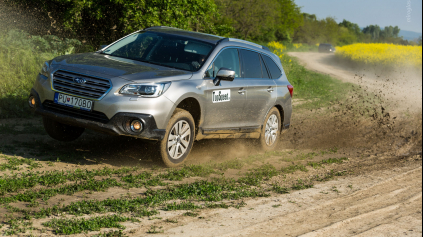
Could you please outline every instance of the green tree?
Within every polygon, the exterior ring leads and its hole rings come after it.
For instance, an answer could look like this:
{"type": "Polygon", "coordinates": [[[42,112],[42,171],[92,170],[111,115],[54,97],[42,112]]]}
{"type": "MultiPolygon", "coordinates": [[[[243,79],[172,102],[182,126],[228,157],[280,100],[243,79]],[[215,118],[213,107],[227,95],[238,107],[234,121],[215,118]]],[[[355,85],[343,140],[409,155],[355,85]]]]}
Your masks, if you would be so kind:
{"type": "Polygon", "coordinates": [[[372,40],[378,40],[380,37],[381,32],[381,28],[377,25],[372,25],[368,26],[363,29],[363,33],[366,34],[370,35],[372,40]]]}
{"type": "Polygon", "coordinates": [[[351,22],[344,19],[340,24],[339,22],[339,26],[347,28],[350,32],[354,33],[357,37],[361,35],[362,34],[362,30],[360,29],[359,25],[351,22]]]}
{"type": "Polygon", "coordinates": [[[338,44],[340,46],[352,44],[358,42],[358,38],[357,35],[350,31],[349,29],[342,26],[341,25],[339,29],[338,44]]]}
{"type": "Polygon", "coordinates": [[[295,32],[294,41],[300,43],[305,43],[313,45],[317,43],[328,43],[337,44],[338,41],[340,28],[334,18],[328,17],[319,21],[316,16],[305,13],[303,15],[304,21],[304,25],[298,28],[299,29],[295,32]]]}
{"type": "Polygon", "coordinates": [[[295,30],[302,26],[304,23],[304,19],[301,12],[301,8],[296,5],[294,1],[290,0],[278,0],[280,9],[280,13],[279,18],[277,24],[276,34],[277,40],[282,41],[291,41],[295,30]]]}
{"type": "Polygon", "coordinates": [[[109,43],[131,32],[152,26],[163,25],[176,27],[184,29],[215,33],[220,30],[229,28],[225,26],[215,26],[214,21],[220,17],[216,6],[213,0],[106,0],[6,0],[9,4],[23,9],[32,8],[38,8],[43,9],[44,16],[50,18],[51,22],[60,26],[58,31],[63,31],[63,34],[69,34],[75,37],[88,41],[92,44],[97,45],[104,43],[109,43]]]}
{"type": "Polygon", "coordinates": [[[232,23],[234,28],[234,35],[239,38],[256,40],[261,41],[267,40],[268,41],[273,40],[277,25],[280,13],[278,10],[280,8],[278,0],[215,0],[220,13],[232,23]]]}
{"type": "Polygon", "coordinates": [[[394,26],[388,26],[383,29],[382,29],[377,25],[370,25],[363,29],[363,33],[368,36],[371,40],[371,42],[382,42],[398,44],[407,45],[409,44],[409,42],[401,37],[399,37],[400,28],[398,26],[392,27],[394,26]]]}

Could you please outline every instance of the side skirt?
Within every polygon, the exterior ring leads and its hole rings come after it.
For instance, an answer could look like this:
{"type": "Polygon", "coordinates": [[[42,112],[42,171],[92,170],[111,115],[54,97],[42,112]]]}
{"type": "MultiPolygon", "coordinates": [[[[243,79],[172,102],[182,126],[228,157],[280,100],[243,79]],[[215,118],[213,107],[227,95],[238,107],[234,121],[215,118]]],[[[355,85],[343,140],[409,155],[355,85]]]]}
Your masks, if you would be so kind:
{"type": "Polygon", "coordinates": [[[196,140],[209,139],[215,139],[246,138],[256,139],[260,138],[262,128],[263,127],[260,126],[256,127],[252,127],[236,128],[214,129],[206,129],[200,128],[196,137],[196,140]]]}

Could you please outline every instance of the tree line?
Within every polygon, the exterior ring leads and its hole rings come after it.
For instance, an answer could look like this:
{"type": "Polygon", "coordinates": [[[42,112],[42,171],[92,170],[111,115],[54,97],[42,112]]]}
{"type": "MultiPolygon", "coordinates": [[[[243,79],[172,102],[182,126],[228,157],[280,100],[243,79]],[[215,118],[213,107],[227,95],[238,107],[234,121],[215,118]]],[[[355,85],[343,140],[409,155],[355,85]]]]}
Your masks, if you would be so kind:
{"type": "Polygon", "coordinates": [[[400,29],[396,26],[390,26],[383,29],[376,25],[371,25],[362,29],[356,24],[345,20],[338,24],[334,18],[317,19],[316,15],[303,13],[294,0],[130,0],[0,0],[0,21],[3,28],[12,27],[17,27],[26,31],[31,34],[46,35],[52,34],[61,37],[76,38],[91,45],[97,45],[110,43],[131,32],[153,26],[164,25],[184,29],[261,42],[280,41],[291,43],[304,43],[313,45],[319,43],[331,43],[337,45],[344,45],[359,42],[384,42],[407,45],[412,43],[405,40],[398,36],[400,29]]]}

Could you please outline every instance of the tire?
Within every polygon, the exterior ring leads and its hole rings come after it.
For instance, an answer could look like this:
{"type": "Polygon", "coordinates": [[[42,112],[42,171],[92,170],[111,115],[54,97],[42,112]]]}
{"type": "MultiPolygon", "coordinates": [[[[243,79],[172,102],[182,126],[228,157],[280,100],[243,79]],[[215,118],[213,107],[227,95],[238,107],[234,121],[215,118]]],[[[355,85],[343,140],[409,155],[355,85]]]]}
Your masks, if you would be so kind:
{"type": "Polygon", "coordinates": [[[49,136],[56,140],[60,141],[67,142],[73,141],[77,139],[82,135],[85,130],[84,128],[77,127],[63,124],[51,119],[43,117],[43,121],[44,127],[49,136]]]}
{"type": "Polygon", "coordinates": [[[194,120],[192,116],[188,111],[181,109],[177,108],[173,114],[170,120],[166,129],[166,133],[164,139],[160,143],[160,151],[162,160],[165,166],[170,167],[176,167],[182,165],[188,156],[192,148],[195,137],[195,124],[194,120]]]}
{"type": "Polygon", "coordinates": [[[274,107],[274,108],[271,109],[266,117],[261,134],[260,138],[259,139],[260,147],[265,151],[270,151],[275,149],[279,143],[281,131],[281,117],[278,109],[274,107]]]}

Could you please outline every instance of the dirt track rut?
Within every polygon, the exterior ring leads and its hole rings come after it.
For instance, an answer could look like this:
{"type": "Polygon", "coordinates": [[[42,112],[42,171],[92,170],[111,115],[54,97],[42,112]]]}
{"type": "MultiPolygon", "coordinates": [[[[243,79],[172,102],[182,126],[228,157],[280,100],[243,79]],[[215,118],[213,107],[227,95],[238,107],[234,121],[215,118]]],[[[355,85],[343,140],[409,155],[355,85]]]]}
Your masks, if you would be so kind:
{"type": "Polygon", "coordinates": [[[171,227],[166,228],[166,236],[220,236],[229,237],[250,236],[254,237],[269,236],[304,236],[308,237],[329,236],[422,236],[421,222],[422,202],[422,166],[416,163],[414,167],[395,168],[391,171],[376,171],[369,174],[341,179],[318,185],[312,189],[300,191],[287,195],[279,195],[264,199],[253,200],[247,201],[247,207],[238,210],[234,209],[226,210],[213,210],[202,214],[203,219],[183,223],[183,226],[171,227]],[[333,191],[336,186],[337,192],[333,191]]]}

